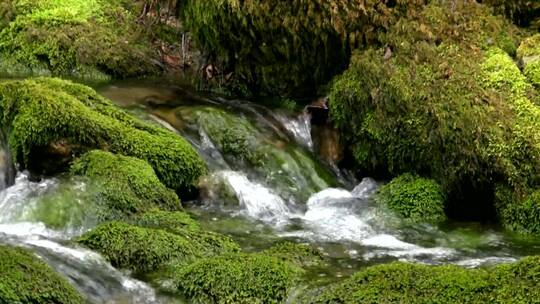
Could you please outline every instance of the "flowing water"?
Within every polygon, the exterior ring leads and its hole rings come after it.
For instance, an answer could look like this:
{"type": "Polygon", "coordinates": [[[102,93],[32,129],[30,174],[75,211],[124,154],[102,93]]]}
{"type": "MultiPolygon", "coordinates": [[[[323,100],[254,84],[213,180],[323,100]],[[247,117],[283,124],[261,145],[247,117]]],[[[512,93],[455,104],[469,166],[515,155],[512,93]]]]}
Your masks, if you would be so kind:
{"type": "MultiPolygon", "coordinates": [[[[374,202],[372,197],[382,183],[367,177],[357,180],[317,155],[319,141],[312,140],[311,119],[307,112],[295,113],[280,109],[272,109],[251,102],[198,95],[179,87],[165,83],[126,82],[99,88],[101,93],[142,118],[163,126],[187,138],[207,162],[210,173],[200,181],[201,196],[198,200],[185,203],[206,228],[231,235],[249,252],[264,249],[283,239],[313,244],[327,256],[328,265],[312,270],[313,277],[338,278],[352,273],[364,266],[396,260],[435,264],[451,263],[471,267],[514,261],[525,255],[540,253],[540,239],[522,239],[505,233],[497,227],[475,223],[448,223],[438,226],[408,223],[374,202]]],[[[9,151],[4,148],[0,152],[0,242],[29,248],[71,282],[94,303],[167,303],[180,301],[156,293],[149,285],[115,269],[100,255],[76,245],[72,240],[95,224],[84,211],[84,202],[76,195],[68,195],[47,207],[43,200],[68,186],[82,194],[87,191],[83,181],[75,181],[60,177],[33,181],[24,173],[16,174],[9,161],[9,151]]]]}

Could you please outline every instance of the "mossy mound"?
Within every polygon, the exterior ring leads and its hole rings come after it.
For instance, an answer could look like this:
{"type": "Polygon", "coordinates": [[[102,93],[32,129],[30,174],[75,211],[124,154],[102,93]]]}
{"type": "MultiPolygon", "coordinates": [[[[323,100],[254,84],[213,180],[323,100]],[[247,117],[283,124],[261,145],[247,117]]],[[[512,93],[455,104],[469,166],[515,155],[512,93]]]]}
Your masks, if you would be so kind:
{"type": "Polygon", "coordinates": [[[533,191],[532,193],[523,194],[519,194],[506,187],[501,186],[497,189],[495,198],[496,198],[497,215],[501,223],[506,229],[522,234],[527,234],[540,235],[540,190],[533,191]]]}
{"type": "Polygon", "coordinates": [[[95,81],[107,80],[111,77],[139,77],[146,74],[156,74],[159,70],[159,54],[153,49],[149,38],[137,22],[137,16],[122,5],[122,1],[92,0],[70,0],[66,1],[50,0],[29,1],[25,0],[11,0],[1,6],[10,13],[10,18],[0,21],[0,73],[12,76],[45,75],[63,75],[95,81]]]}
{"type": "Polygon", "coordinates": [[[277,244],[266,250],[260,253],[270,256],[274,256],[298,266],[303,267],[307,267],[319,265],[323,262],[322,253],[318,250],[309,245],[293,243],[291,242],[283,242],[278,244],[277,244]]]}
{"type": "Polygon", "coordinates": [[[524,40],[518,49],[517,53],[518,57],[522,64],[524,68],[524,73],[531,83],[536,86],[537,89],[540,88],[540,33],[524,40]]]}
{"type": "Polygon", "coordinates": [[[155,270],[164,265],[171,262],[187,262],[204,254],[198,250],[196,245],[193,241],[159,229],[137,227],[126,223],[118,222],[110,222],[112,223],[103,224],[86,233],[77,240],[77,242],[91,249],[99,252],[109,260],[114,267],[130,269],[139,272],[145,272],[155,270]]]}
{"type": "Polygon", "coordinates": [[[74,304],[78,303],[82,304],[86,302],[80,294],[63,278],[58,275],[48,266],[37,258],[32,253],[20,248],[16,248],[0,245],[0,302],[5,303],[29,303],[42,304],[57,303],[74,304]]]}
{"type": "Polygon", "coordinates": [[[380,188],[376,196],[377,202],[386,206],[400,215],[415,222],[427,222],[436,223],[446,220],[445,209],[445,195],[442,188],[437,182],[410,174],[403,174],[380,188]]]}
{"type": "Polygon", "coordinates": [[[157,208],[168,210],[178,210],[182,208],[177,195],[171,190],[167,188],[159,181],[152,168],[146,161],[135,158],[119,155],[99,150],[94,150],[85,154],[72,165],[71,174],[87,177],[95,191],[92,195],[99,205],[106,206],[107,216],[111,219],[129,217],[157,208]]]}
{"type": "Polygon", "coordinates": [[[239,252],[241,247],[228,236],[213,232],[201,229],[200,225],[186,213],[182,212],[169,212],[156,210],[144,214],[137,219],[137,224],[142,227],[161,229],[165,231],[182,237],[190,241],[193,247],[206,256],[239,252]]]}
{"type": "Polygon", "coordinates": [[[399,20],[380,38],[385,48],[370,48],[355,54],[347,71],[333,82],[330,94],[331,117],[341,132],[359,168],[375,174],[393,176],[411,172],[436,180],[449,196],[451,214],[475,219],[489,213],[494,182],[500,180],[515,187],[525,187],[538,181],[538,147],[534,130],[539,130],[533,121],[521,113],[520,106],[535,112],[531,98],[536,94],[531,86],[522,83],[523,76],[507,54],[515,54],[519,31],[503,19],[492,16],[486,7],[468,2],[449,3],[434,1],[417,14],[399,20]],[[499,56],[513,78],[502,79],[502,73],[491,65],[498,62],[492,56],[499,56]],[[518,90],[502,90],[505,81],[517,81],[518,90]],[[518,102],[515,93],[520,95],[518,102]]]}
{"type": "Polygon", "coordinates": [[[235,254],[201,259],[192,264],[178,269],[174,274],[173,280],[179,291],[194,303],[281,303],[285,301],[289,292],[297,281],[301,273],[301,269],[278,258],[259,254],[235,254]]]}
{"type": "Polygon", "coordinates": [[[209,54],[212,60],[223,63],[224,68],[223,75],[232,72],[234,81],[230,84],[238,93],[299,95],[316,93],[316,87],[324,84],[334,75],[341,71],[346,67],[351,49],[375,39],[378,33],[395,20],[395,16],[401,14],[410,7],[423,5],[425,1],[408,1],[407,5],[400,2],[387,5],[380,1],[348,0],[320,0],[268,1],[264,2],[253,0],[239,2],[234,0],[214,0],[206,1],[182,0],[180,5],[184,22],[187,29],[191,31],[196,43],[209,54]]]}
{"type": "Polygon", "coordinates": [[[498,266],[491,269],[467,269],[456,266],[431,266],[415,264],[394,263],[369,267],[355,274],[350,278],[325,290],[315,299],[310,303],[510,303],[531,303],[531,299],[537,299],[539,294],[537,284],[540,277],[539,257],[528,257],[519,262],[511,264],[498,266]]]}
{"type": "Polygon", "coordinates": [[[147,161],[152,167],[160,180],[166,186],[179,192],[193,187],[199,177],[206,172],[205,163],[187,141],[169,131],[143,122],[129,115],[88,87],[63,80],[51,78],[39,78],[20,81],[9,81],[0,83],[0,107],[2,114],[2,128],[7,134],[14,161],[22,167],[38,172],[63,170],[75,156],[81,155],[90,150],[101,149],[147,161]]]}

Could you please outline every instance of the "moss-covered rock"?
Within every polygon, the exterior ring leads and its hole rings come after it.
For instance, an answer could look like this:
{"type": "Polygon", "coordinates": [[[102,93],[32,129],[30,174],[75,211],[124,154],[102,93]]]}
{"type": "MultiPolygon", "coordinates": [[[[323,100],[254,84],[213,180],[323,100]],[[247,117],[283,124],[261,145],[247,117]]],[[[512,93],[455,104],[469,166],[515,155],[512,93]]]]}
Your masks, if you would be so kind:
{"type": "Polygon", "coordinates": [[[522,83],[523,76],[507,54],[515,54],[519,31],[503,19],[492,16],[485,6],[467,2],[452,3],[434,1],[417,14],[401,19],[380,36],[385,48],[370,48],[355,54],[347,71],[333,82],[330,94],[331,117],[339,129],[360,169],[374,173],[395,176],[408,172],[431,178],[438,182],[449,195],[451,212],[460,216],[479,217],[489,213],[494,181],[499,179],[516,187],[536,183],[538,169],[535,123],[522,115],[516,103],[514,90],[503,90],[501,73],[487,66],[497,63],[496,59],[491,60],[493,49],[504,50],[497,53],[512,73],[506,81],[518,81],[523,106],[535,113],[530,99],[535,93],[533,88],[522,83]],[[518,133],[527,134],[528,138],[518,133]]]}
{"type": "Polygon", "coordinates": [[[187,29],[191,31],[196,43],[209,54],[211,60],[224,63],[222,74],[234,73],[231,85],[240,84],[237,93],[287,94],[314,94],[317,86],[326,83],[331,77],[344,69],[348,60],[350,49],[375,40],[379,30],[383,30],[395,20],[395,16],[410,8],[422,5],[425,1],[406,1],[386,5],[380,1],[366,0],[297,0],[285,2],[272,0],[264,2],[251,0],[241,2],[233,0],[213,0],[207,1],[181,0],[182,17],[187,29]]]}
{"type": "Polygon", "coordinates": [[[160,69],[158,64],[160,60],[159,53],[152,47],[149,36],[137,22],[137,15],[123,6],[125,1],[85,0],[70,0],[66,1],[50,0],[29,1],[25,0],[11,0],[6,4],[2,4],[3,8],[11,13],[10,17],[0,22],[0,73],[15,76],[42,75],[63,75],[95,81],[107,80],[111,77],[133,77],[157,73],[160,69]]]}
{"type": "Polygon", "coordinates": [[[192,240],[158,229],[139,227],[120,222],[113,222],[101,225],[80,237],[77,241],[81,244],[91,249],[99,252],[109,260],[113,266],[120,268],[125,268],[140,272],[152,271],[168,263],[175,262],[179,262],[184,263],[203,255],[198,249],[192,240]]]}
{"type": "Polygon", "coordinates": [[[488,281],[488,273],[482,270],[468,270],[455,266],[440,266],[436,267],[423,265],[400,263],[391,263],[367,268],[355,274],[350,278],[339,284],[324,291],[313,303],[428,303],[478,303],[489,302],[489,292],[491,286],[488,281]]]}
{"type": "Polygon", "coordinates": [[[194,303],[281,303],[285,301],[289,292],[298,280],[301,273],[301,269],[276,257],[259,254],[235,254],[202,259],[190,265],[178,269],[174,274],[174,281],[179,291],[194,303]]]}
{"type": "Polygon", "coordinates": [[[84,299],[69,283],[31,253],[23,249],[0,245],[0,302],[5,303],[24,303],[47,304],[52,303],[79,304],[86,303],[84,299]]]}
{"type": "Polygon", "coordinates": [[[104,149],[112,152],[145,160],[151,165],[161,182],[173,190],[180,191],[192,188],[198,179],[206,170],[204,162],[187,141],[169,131],[138,120],[120,109],[88,87],[63,80],[51,78],[39,78],[20,81],[9,81],[0,83],[0,107],[2,114],[1,127],[7,135],[13,158],[22,168],[27,168],[38,172],[63,170],[74,157],[93,149],[104,149]]]}
{"type": "Polygon", "coordinates": [[[507,187],[501,186],[497,189],[495,198],[496,200],[497,215],[501,223],[506,229],[522,234],[527,234],[540,235],[540,189],[532,192],[533,193],[519,194],[507,187]]]}
{"type": "Polygon", "coordinates": [[[431,266],[401,263],[394,263],[369,267],[355,274],[350,278],[325,290],[315,299],[310,303],[459,303],[532,303],[539,295],[537,283],[540,276],[539,257],[535,256],[526,258],[518,262],[486,269],[467,269],[456,266],[431,266]]]}
{"type": "Polygon", "coordinates": [[[540,33],[524,40],[518,49],[517,54],[523,66],[525,75],[533,85],[540,89],[540,33]]]}
{"type": "Polygon", "coordinates": [[[445,195],[442,188],[437,182],[410,174],[403,174],[380,188],[376,196],[376,201],[386,206],[400,215],[415,222],[429,222],[434,223],[446,220],[445,209],[445,195]]]}
{"type": "Polygon", "coordinates": [[[184,212],[171,212],[156,210],[144,214],[137,219],[137,224],[142,227],[161,229],[165,231],[182,237],[190,241],[193,247],[206,256],[239,252],[241,247],[228,236],[213,232],[201,229],[200,224],[184,212]]]}
{"type": "Polygon", "coordinates": [[[114,219],[133,216],[157,208],[168,210],[178,210],[182,208],[177,195],[171,190],[167,188],[159,181],[152,168],[146,161],[135,158],[119,155],[99,150],[94,150],[85,154],[72,165],[71,174],[87,177],[95,190],[93,196],[97,203],[107,207],[108,214],[106,217],[114,219]]]}

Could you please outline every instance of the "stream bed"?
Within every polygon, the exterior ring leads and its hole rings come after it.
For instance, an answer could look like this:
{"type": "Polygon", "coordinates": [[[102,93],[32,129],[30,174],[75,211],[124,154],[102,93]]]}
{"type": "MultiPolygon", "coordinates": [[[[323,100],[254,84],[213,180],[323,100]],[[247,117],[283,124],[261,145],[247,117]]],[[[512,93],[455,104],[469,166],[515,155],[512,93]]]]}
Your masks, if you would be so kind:
{"type": "MultiPolygon", "coordinates": [[[[524,238],[509,234],[493,224],[449,222],[439,226],[407,223],[373,201],[373,195],[384,181],[378,181],[366,176],[357,179],[349,172],[340,169],[319,152],[326,133],[312,128],[310,115],[302,110],[286,110],[250,102],[196,94],[185,88],[165,81],[130,81],[98,87],[100,93],[141,118],[163,126],[185,137],[205,159],[210,173],[199,182],[201,192],[199,198],[183,202],[185,207],[199,220],[204,228],[231,235],[246,251],[258,251],[284,240],[312,244],[321,250],[326,257],[327,265],[310,270],[312,276],[326,282],[350,275],[362,267],[396,260],[432,264],[454,264],[466,267],[476,267],[516,261],[521,257],[540,253],[540,240],[524,238]]],[[[26,172],[11,172],[3,161],[0,198],[0,243],[14,244],[31,249],[78,288],[93,303],[176,303],[182,300],[157,293],[150,285],[114,268],[98,254],[73,244],[71,240],[93,227],[92,221],[78,221],[76,212],[60,210],[73,221],[68,229],[54,229],[45,226],[41,219],[49,211],[40,204],[40,198],[68,183],[75,183],[82,194],[86,185],[59,177],[33,181],[26,172]]],[[[81,198],[69,197],[73,201],[81,198]]]]}

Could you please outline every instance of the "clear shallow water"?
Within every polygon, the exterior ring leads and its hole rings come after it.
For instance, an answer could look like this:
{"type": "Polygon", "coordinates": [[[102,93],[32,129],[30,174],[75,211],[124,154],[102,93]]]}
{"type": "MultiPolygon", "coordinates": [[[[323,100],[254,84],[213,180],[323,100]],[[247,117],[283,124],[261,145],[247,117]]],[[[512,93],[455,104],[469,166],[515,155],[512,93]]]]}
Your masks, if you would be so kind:
{"type": "MultiPolygon", "coordinates": [[[[330,274],[338,276],[352,272],[362,266],[396,260],[434,264],[452,263],[468,267],[474,267],[515,261],[523,256],[540,253],[540,240],[523,238],[505,233],[499,227],[475,223],[449,222],[437,227],[429,225],[413,225],[400,219],[384,208],[375,204],[372,199],[373,194],[381,184],[367,177],[360,181],[344,177],[351,175],[334,170],[335,165],[325,163],[312,151],[317,151],[312,139],[309,115],[305,113],[290,113],[284,110],[270,110],[260,105],[244,101],[190,95],[180,88],[181,94],[160,104],[143,96],[137,96],[131,108],[136,108],[142,116],[159,118],[159,123],[187,137],[206,160],[212,173],[201,182],[202,191],[200,200],[191,203],[191,209],[209,228],[233,235],[246,248],[253,250],[265,248],[282,239],[286,239],[315,244],[335,263],[330,274]],[[253,138],[254,145],[247,145],[246,151],[272,143],[272,147],[263,153],[262,168],[251,165],[223,147],[220,136],[213,134],[200,113],[215,108],[212,119],[228,118],[229,123],[221,127],[224,133],[227,128],[248,130],[248,139],[253,138]],[[277,182],[281,177],[286,182],[277,182]],[[273,160],[279,157],[283,162],[273,160]]],[[[102,94],[116,100],[120,89],[127,94],[120,99],[129,99],[132,84],[101,88],[102,94]]],[[[153,86],[139,83],[134,86],[153,86]]]]}

